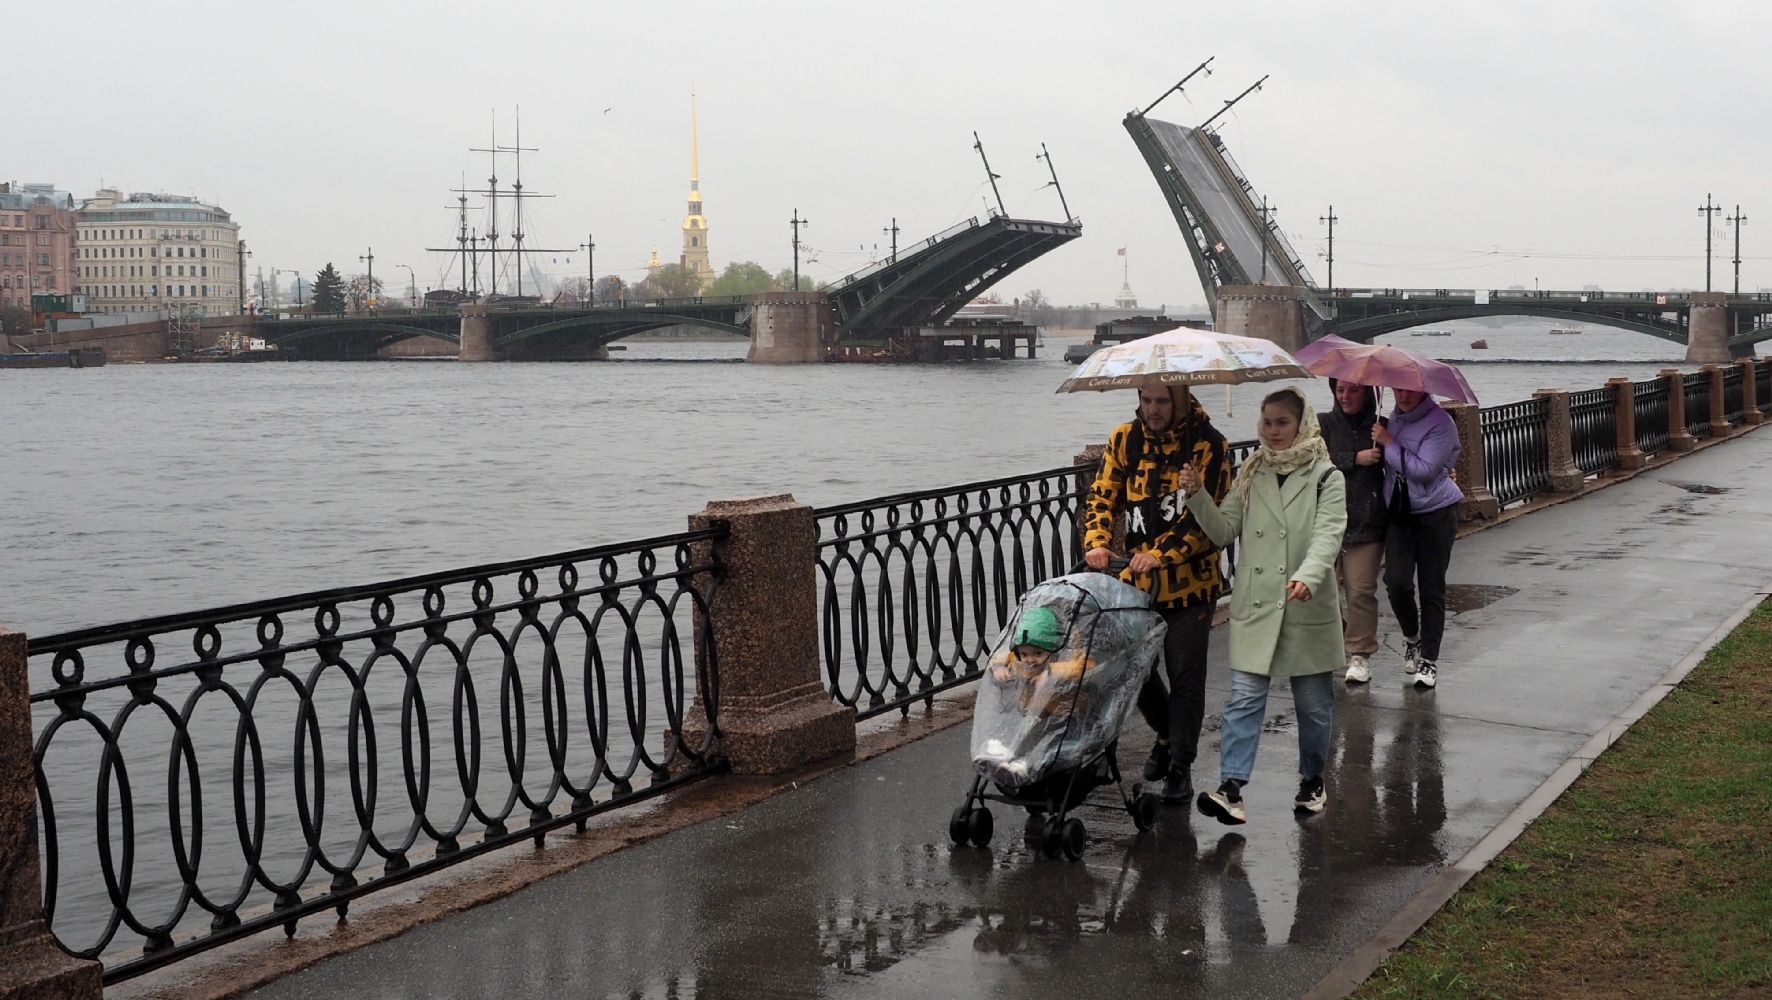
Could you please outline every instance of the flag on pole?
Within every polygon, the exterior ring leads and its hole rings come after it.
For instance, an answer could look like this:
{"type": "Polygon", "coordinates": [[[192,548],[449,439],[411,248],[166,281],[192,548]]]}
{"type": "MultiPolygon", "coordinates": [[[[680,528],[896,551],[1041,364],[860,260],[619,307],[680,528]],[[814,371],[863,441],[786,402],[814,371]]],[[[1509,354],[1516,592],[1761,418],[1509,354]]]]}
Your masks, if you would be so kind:
{"type": "Polygon", "coordinates": [[[1122,247],[1117,250],[1117,255],[1122,256],[1127,256],[1127,247],[1122,247]]]}

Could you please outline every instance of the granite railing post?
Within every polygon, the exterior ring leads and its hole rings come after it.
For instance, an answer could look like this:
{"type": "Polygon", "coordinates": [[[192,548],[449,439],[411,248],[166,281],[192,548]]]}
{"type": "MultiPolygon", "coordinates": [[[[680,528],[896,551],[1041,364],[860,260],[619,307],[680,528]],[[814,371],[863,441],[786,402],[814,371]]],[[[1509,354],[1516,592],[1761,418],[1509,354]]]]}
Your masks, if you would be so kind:
{"type": "MultiPolygon", "coordinates": [[[[834,703],[821,681],[816,529],[813,509],[783,494],[745,499],[709,502],[704,510],[689,517],[690,530],[704,530],[725,524],[730,535],[716,544],[722,569],[708,610],[708,629],[697,615],[697,652],[710,631],[719,671],[715,750],[737,774],[772,774],[854,751],[856,743],[855,708],[834,703]]],[[[699,704],[683,725],[689,744],[698,746],[706,731],[706,713],[699,704]]]]}
{"type": "Polygon", "coordinates": [[[43,915],[37,819],[35,772],[25,634],[0,628],[0,1000],[54,1000],[102,997],[102,965],[68,956],[54,941],[43,915]]]}
{"type": "Polygon", "coordinates": [[[1637,444],[1635,388],[1632,379],[1621,377],[1608,379],[1607,384],[1616,390],[1617,466],[1623,470],[1633,470],[1643,468],[1647,463],[1647,458],[1637,444]]]}
{"type": "Polygon", "coordinates": [[[1716,364],[1707,364],[1701,368],[1709,375],[1710,391],[1710,403],[1709,422],[1712,439],[1727,438],[1731,432],[1732,426],[1727,417],[1727,404],[1724,385],[1724,367],[1716,364]]]}
{"type": "Polygon", "coordinates": [[[1764,416],[1760,411],[1756,376],[1756,359],[1750,357],[1737,360],[1735,364],[1740,368],[1742,384],[1743,414],[1743,424],[1747,426],[1758,425],[1764,421],[1764,416]]]}
{"type": "Polygon", "coordinates": [[[1696,447],[1696,440],[1689,431],[1687,425],[1683,374],[1675,369],[1664,369],[1658,375],[1666,380],[1668,389],[1668,400],[1669,450],[1675,452],[1688,452],[1696,447]]]}
{"type": "Polygon", "coordinates": [[[1453,417],[1460,437],[1461,451],[1454,470],[1458,482],[1466,497],[1458,506],[1459,520],[1491,520],[1499,515],[1499,503],[1487,486],[1486,458],[1481,427],[1481,415],[1479,407],[1474,404],[1448,402],[1443,408],[1453,417]]]}
{"type": "Polygon", "coordinates": [[[1586,476],[1575,463],[1573,454],[1572,423],[1569,394],[1562,389],[1540,389],[1533,394],[1535,398],[1546,398],[1548,415],[1547,436],[1550,491],[1557,493],[1575,493],[1581,490],[1586,476]]]}

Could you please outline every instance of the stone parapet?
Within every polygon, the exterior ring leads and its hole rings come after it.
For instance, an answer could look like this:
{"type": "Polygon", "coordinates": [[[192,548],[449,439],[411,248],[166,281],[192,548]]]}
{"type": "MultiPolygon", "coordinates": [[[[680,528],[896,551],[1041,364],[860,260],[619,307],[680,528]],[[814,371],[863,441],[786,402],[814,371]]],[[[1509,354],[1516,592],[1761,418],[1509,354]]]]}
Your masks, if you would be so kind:
{"type": "MultiPolygon", "coordinates": [[[[708,606],[706,626],[698,613],[696,636],[699,661],[705,662],[710,634],[719,677],[715,751],[739,774],[774,774],[855,750],[856,710],[833,701],[821,682],[817,578],[816,527],[812,508],[784,495],[712,502],[688,519],[692,531],[726,525],[730,534],[717,545],[721,571],[708,606]]],[[[684,726],[685,738],[695,746],[706,733],[706,711],[694,711],[684,726]]]]}
{"type": "Polygon", "coordinates": [[[1557,493],[1579,493],[1586,476],[1574,462],[1571,410],[1568,392],[1560,389],[1542,389],[1534,392],[1534,398],[1546,398],[1548,412],[1547,435],[1550,490],[1557,493]]]}
{"type": "Polygon", "coordinates": [[[1696,448],[1697,440],[1690,433],[1686,416],[1684,376],[1678,369],[1665,369],[1657,374],[1667,382],[1669,445],[1670,450],[1677,452],[1687,452],[1696,448]]]}
{"type": "Polygon", "coordinates": [[[1617,435],[1617,459],[1620,468],[1627,470],[1641,469],[1646,463],[1647,459],[1637,443],[1635,391],[1634,383],[1630,378],[1616,377],[1608,380],[1607,385],[1616,389],[1616,410],[1615,419],[1617,435]]]}
{"type": "Polygon", "coordinates": [[[102,997],[102,968],[98,963],[69,957],[54,941],[42,914],[35,774],[25,634],[0,628],[0,1000],[57,1000],[102,997]]]}
{"type": "Polygon", "coordinates": [[[1709,424],[1712,437],[1723,437],[1729,434],[1732,426],[1727,417],[1727,405],[1724,382],[1725,371],[1723,365],[1707,364],[1701,369],[1709,375],[1710,383],[1710,403],[1709,424]]]}
{"type": "Polygon", "coordinates": [[[1461,450],[1455,468],[1456,479],[1466,498],[1458,504],[1459,521],[1491,520],[1498,516],[1501,504],[1488,488],[1485,454],[1482,435],[1480,409],[1476,404],[1449,402],[1442,406],[1453,418],[1460,437],[1461,450]]]}
{"type": "Polygon", "coordinates": [[[1744,425],[1757,425],[1764,422],[1764,416],[1758,408],[1762,401],[1758,397],[1758,386],[1756,376],[1757,358],[1747,357],[1734,362],[1741,370],[1744,425]]]}

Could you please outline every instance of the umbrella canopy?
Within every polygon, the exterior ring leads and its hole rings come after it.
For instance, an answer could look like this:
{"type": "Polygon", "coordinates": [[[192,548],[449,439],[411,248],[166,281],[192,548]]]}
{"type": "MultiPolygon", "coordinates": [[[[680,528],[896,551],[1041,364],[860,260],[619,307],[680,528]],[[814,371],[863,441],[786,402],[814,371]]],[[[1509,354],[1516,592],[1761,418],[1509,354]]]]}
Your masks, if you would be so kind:
{"type": "Polygon", "coordinates": [[[1361,385],[1418,391],[1467,403],[1478,403],[1478,398],[1458,368],[1395,346],[1362,344],[1329,334],[1298,351],[1297,359],[1314,374],[1361,385]]]}
{"type": "Polygon", "coordinates": [[[1194,329],[1179,329],[1096,350],[1057,391],[1062,392],[1095,391],[1152,386],[1255,382],[1314,377],[1299,362],[1273,342],[1258,338],[1232,336],[1194,329]]]}

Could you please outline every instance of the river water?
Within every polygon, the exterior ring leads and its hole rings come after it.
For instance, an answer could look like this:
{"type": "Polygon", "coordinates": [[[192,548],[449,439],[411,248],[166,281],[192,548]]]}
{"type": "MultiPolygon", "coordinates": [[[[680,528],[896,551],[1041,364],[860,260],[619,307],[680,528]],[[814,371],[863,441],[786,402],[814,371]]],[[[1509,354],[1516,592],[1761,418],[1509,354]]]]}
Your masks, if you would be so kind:
{"type": "MultiPolygon", "coordinates": [[[[744,343],[635,343],[615,363],[461,365],[445,362],[110,366],[98,369],[0,372],[0,625],[37,634],[679,531],[706,500],[782,492],[819,506],[1059,466],[1132,412],[1131,393],[1053,395],[1071,367],[1058,360],[1069,340],[1053,337],[1039,360],[961,364],[768,366],[701,362],[742,358],[744,343]]],[[[1550,324],[1523,322],[1493,328],[1460,323],[1453,338],[1393,336],[1387,340],[1451,360],[1534,359],[1469,365],[1465,373],[1485,404],[1512,401],[1543,387],[1590,388],[1613,376],[1646,377],[1681,357],[1678,344],[1592,327],[1579,336],[1545,336],[1550,324]]],[[[1253,437],[1255,407],[1266,387],[1200,390],[1201,401],[1232,440],[1253,437]]],[[[1328,406],[1326,383],[1305,383],[1311,399],[1328,406]]]]}

